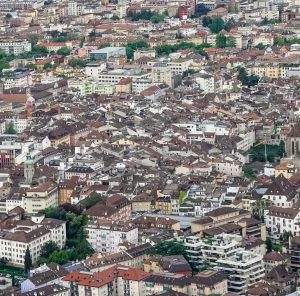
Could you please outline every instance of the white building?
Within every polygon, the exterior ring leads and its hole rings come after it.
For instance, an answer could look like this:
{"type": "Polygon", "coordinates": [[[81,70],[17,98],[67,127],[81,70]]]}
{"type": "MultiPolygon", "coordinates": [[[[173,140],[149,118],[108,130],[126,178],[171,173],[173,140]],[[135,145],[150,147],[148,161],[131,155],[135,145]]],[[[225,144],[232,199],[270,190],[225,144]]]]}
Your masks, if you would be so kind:
{"type": "Polygon", "coordinates": [[[242,169],[242,165],[238,160],[233,157],[225,156],[227,157],[216,159],[214,159],[214,168],[215,168],[217,172],[223,173],[229,176],[239,177],[243,175],[242,169]]]}
{"type": "Polygon", "coordinates": [[[172,86],[172,78],[171,67],[169,66],[165,63],[155,63],[152,68],[152,79],[153,83],[164,83],[168,85],[168,86],[172,86]]]}
{"type": "Polygon", "coordinates": [[[213,75],[205,74],[207,73],[203,73],[198,76],[197,76],[195,80],[197,84],[199,84],[200,89],[203,90],[204,93],[211,93],[215,92],[215,80],[213,75]]]}
{"type": "Polygon", "coordinates": [[[266,192],[265,193],[262,198],[269,200],[274,205],[279,207],[292,208],[298,199],[299,195],[294,186],[290,183],[290,181],[285,178],[283,174],[279,174],[275,179],[270,185],[266,192]]]}
{"type": "Polygon", "coordinates": [[[110,220],[104,219],[100,219],[93,221],[89,222],[85,227],[88,235],[88,240],[91,245],[95,251],[103,253],[115,253],[119,251],[119,244],[126,242],[134,244],[138,244],[138,228],[134,226],[130,223],[121,222],[115,222],[110,220]]]}
{"type": "Polygon", "coordinates": [[[87,64],[85,68],[85,74],[94,78],[98,78],[101,72],[105,70],[106,69],[106,65],[105,63],[97,62],[92,62],[88,64],[87,64]]]}
{"type": "Polygon", "coordinates": [[[228,290],[232,292],[240,294],[245,292],[249,286],[254,284],[260,281],[265,275],[265,271],[264,267],[263,256],[254,253],[249,251],[241,250],[236,250],[235,254],[225,259],[219,259],[215,268],[216,270],[220,270],[225,271],[228,275],[228,290]]]}
{"type": "Polygon", "coordinates": [[[2,235],[0,238],[0,257],[4,257],[8,259],[9,263],[13,265],[22,267],[24,264],[24,257],[27,248],[29,248],[33,264],[35,263],[40,255],[41,250],[44,244],[50,241],[54,241],[60,248],[64,247],[66,240],[66,222],[54,219],[43,218],[45,216],[32,217],[32,220],[20,220],[15,227],[9,230],[2,230],[2,235]]]}
{"type": "Polygon", "coordinates": [[[292,236],[299,235],[300,229],[300,209],[296,208],[288,208],[272,206],[273,207],[270,207],[267,214],[266,215],[266,226],[271,235],[278,237],[286,231],[287,232],[292,231],[290,232],[294,235],[292,236]]]}
{"type": "Polygon", "coordinates": [[[26,40],[5,39],[4,39],[0,40],[0,49],[2,49],[5,53],[5,54],[9,55],[13,54],[14,55],[18,55],[24,52],[32,51],[31,50],[31,43],[26,40]]]}
{"type": "Polygon", "coordinates": [[[223,233],[210,238],[200,238],[196,236],[190,236],[185,239],[184,244],[186,248],[187,255],[190,261],[196,265],[199,266],[203,265],[216,266],[219,259],[226,259],[229,257],[234,255],[238,250],[243,250],[242,245],[242,237],[238,235],[235,235],[223,233]]]}

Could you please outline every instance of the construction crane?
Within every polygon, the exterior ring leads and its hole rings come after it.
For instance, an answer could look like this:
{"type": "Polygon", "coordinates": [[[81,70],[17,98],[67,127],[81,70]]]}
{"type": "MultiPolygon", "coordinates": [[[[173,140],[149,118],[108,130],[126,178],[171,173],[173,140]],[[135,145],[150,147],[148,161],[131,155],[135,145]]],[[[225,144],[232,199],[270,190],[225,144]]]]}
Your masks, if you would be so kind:
{"type": "Polygon", "coordinates": [[[265,139],[260,141],[256,144],[255,143],[254,147],[258,147],[258,146],[262,145],[266,146],[264,148],[265,151],[264,152],[265,157],[265,161],[266,163],[268,162],[267,157],[267,147],[266,134],[264,134],[265,139]]]}

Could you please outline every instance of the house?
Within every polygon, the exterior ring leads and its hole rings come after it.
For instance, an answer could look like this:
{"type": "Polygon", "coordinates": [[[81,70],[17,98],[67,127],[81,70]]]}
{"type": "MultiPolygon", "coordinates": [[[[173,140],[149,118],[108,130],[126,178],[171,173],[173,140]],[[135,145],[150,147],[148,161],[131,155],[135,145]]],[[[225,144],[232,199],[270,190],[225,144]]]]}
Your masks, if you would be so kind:
{"type": "Polygon", "coordinates": [[[269,186],[262,198],[267,199],[273,204],[278,207],[292,208],[299,196],[299,194],[296,190],[296,188],[283,174],[279,174],[275,179],[269,186]]]}
{"type": "Polygon", "coordinates": [[[192,275],[192,270],[189,264],[185,258],[181,255],[175,255],[173,256],[157,256],[153,257],[153,256],[144,261],[143,266],[143,270],[147,272],[158,273],[168,272],[171,273],[187,275],[192,275]]]}
{"type": "Polygon", "coordinates": [[[85,212],[86,215],[90,217],[95,219],[100,218],[106,218],[117,221],[129,221],[131,218],[131,206],[129,200],[124,196],[118,194],[114,194],[116,195],[109,196],[104,203],[101,202],[96,204],[87,210],[85,212]]]}
{"type": "Polygon", "coordinates": [[[21,292],[23,293],[40,288],[46,286],[50,284],[61,284],[61,278],[67,275],[68,273],[66,269],[65,269],[61,266],[55,263],[48,263],[50,264],[45,264],[34,270],[31,270],[29,278],[22,282],[21,285],[21,292]]]}

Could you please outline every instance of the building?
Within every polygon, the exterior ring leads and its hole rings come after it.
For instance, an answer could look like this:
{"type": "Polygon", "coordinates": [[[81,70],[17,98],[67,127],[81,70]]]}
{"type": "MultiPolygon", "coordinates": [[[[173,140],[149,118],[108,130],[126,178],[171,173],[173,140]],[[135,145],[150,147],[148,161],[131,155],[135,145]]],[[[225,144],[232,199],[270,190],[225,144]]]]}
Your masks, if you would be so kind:
{"type": "Polygon", "coordinates": [[[153,83],[157,83],[159,84],[164,83],[169,86],[172,86],[172,76],[171,67],[165,63],[155,63],[152,68],[152,79],[153,83]]]}
{"type": "Polygon", "coordinates": [[[88,236],[88,240],[94,250],[101,253],[115,253],[119,251],[119,245],[126,242],[134,244],[138,244],[138,228],[129,222],[115,221],[110,220],[106,219],[97,219],[89,222],[85,227],[88,236]]]}
{"type": "Polygon", "coordinates": [[[119,194],[115,194],[115,195],[110,196],[107,198],[105,203],[101,203],[101,202],[96,204],[87,210],[85,212],[86,215],[94,219],[102,218],[106,218],[117,221],[124,221],[122,222],[129,221],[131,218],[131,206],[129,201],[126,197],[119,194]]]}
{"type": "Polygon", "coordinates": [[[300,209],[298,208],[286,208],[274,206],[271,206],[268,211],[266,215],[266,225],[267,229],[271,235],[278,237],[284,232],[286,231],[287,232],[291,231],[292,235],[299,235],[300,229],[300,224],[299,226],[300,218],[300,209]]]}
{"type": "Polygon", "coordinates": [[[249,218],[251,217],[251,213],[245,210],[229,207],[220,207],[205,214],[205,216],[199,219],[195,220],[191,222],[191,229],[192,233],[196,233],[202,235],[204,231],[210,228],[215,227],[226,224],[227,223],[237,222],[244,218],[249,218]]]}
{"type": "Polygon", "coordinates": [[[196,236],[190,236],[185,239],[184,243],[189,261],[199,268],[206,266],[212,267],[216,265],[217,260],[221,259],[225,259],[229,257],[234,255],[238,250],[242,250],[242,237],[238,235],[234,235],[223,233],[214,236],[211,238],[200,238],[196,236]]]}
{"type": "Polygon", "coordinates": [[[36,187],[33,187],[27,190],[26,195],[26,212],[30,214],[34,214],[37,213],[46,208],[53,207],[57,207],[58,205],[58,188],[57,184],[51,181],[48,181],[36,187]]]}
{"type": "Polygon", "coordinates": [[[228,275],[228,290],[235,293],[239,294],[244,293],[249,286],[254,284],[262,280],[265,274],[265,271],[263,261],[263,256],[255,254],[255,253],[243,250],[238,250],[235,254],[225,259],[219,259],[215,268],[217,270],[225,271],[228,275]]]}
{"type": "Polygon", "coordinates": [[[73,294],[80,296],[92,295],[95,296],[106,296],[110,295],[121,296],[127,295],[138,296],[146,296],[146,285],[145,280],[151,275],[141,270],[136,268],[119,265],[116,265],[99,272],[92,273],[88,272],[82,272],[78,270],[72,272],[63,278],[64,284],[69,286],[73,294]]]}
{"type": "Polygon", "coordinates": [[[90,59],[93,61],[103,61],[107,62],[108,61],[110,57],[117,57],[126,56],[126,48],[124,47],[106,47],[101,49],[95,50],[90,52],[90,59]]]}
{"type": "Polygon", "coordinates": [[[31,184],[33,179],[34,173],[34,163],[29,152],[28,154],[27,152],[26,159],[24,162],[24,174],[25,180],[27,184],[31,184]]]}
{"type": "Polygon", "coordinates": [[[8,230],[2,228],[2,234],[0,238],[0,256],[8,259],[9,264],[23,268],[25,252],[28,247],[32,258],[33,265],[35,263],[40,255],[41,249],[46,242],[53,241],[61,248],[65,245],[66,239],[66,222],[54,219],[43,218],[45,216],[32,217],[32,220],[20,220],[16,225],[16,226],[8,230]]]}
{"type": "Polygon", "coordinates": [[[262,198],[269,200],[272,204],[278,207],[292,208],[295,203],[298,200],[299,194],[296,190],[296,188],[283,174],[279,174],[275,179],[270,185],[265,193],[262,198]]]}
{"type": "Polygon", "coordinates": [[[31,50],[31,43],[26,40],[5,39],[3,39],[1,40],[0,41],[0,49],[1,49],[8,55],[16,55],[16,56],[24,52],[32,51],[31,50]]]}
{"type": "Polygon", "coordinates": [[[289,133],[285,141],[285,146],[286,152],[288,157],[294,157],[299,158],[300,156],[300,122],[298,122],[294,124],[289,133]]]}
{"type": "Polygon", "coordinates": [[[290,265],[291,269],[295,271],[299,271],[300,269],[300,236],[295,236],[291,238],[289,242],[288,254],[290,259],[290,265]]]}

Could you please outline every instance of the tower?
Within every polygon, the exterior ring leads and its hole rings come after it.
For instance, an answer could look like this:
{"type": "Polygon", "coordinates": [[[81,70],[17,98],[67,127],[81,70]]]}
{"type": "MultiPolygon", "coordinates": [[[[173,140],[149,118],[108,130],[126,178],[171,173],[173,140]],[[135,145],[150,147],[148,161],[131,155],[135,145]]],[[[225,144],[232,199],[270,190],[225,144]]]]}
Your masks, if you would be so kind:
{"type": "Polygon", "coordinates": [[[27,88],[26,91],[27,100],[26,101],[26,107],[27,115],[28,119],[32,119],[32,114],[34,107],[35,103],[35,99],[32,96],[30,92],[30,88],[27,88]]]}
{"type": "Polygon", "coordinates": [[[26,183],[27,184],[31,184],[33,179],[34,173],[34,163],[29,152],[28,152],[26,156],[26,160],[24,162],[24,175],[26,183]]]}

